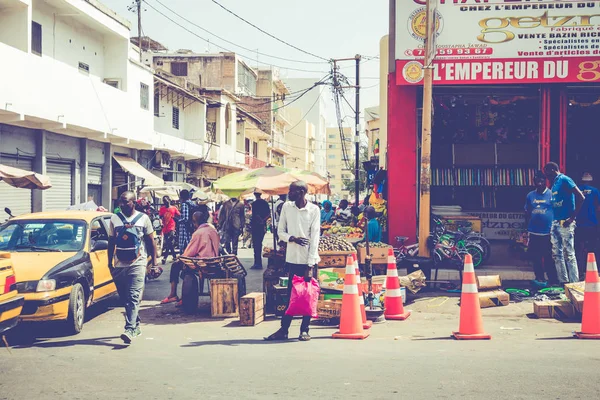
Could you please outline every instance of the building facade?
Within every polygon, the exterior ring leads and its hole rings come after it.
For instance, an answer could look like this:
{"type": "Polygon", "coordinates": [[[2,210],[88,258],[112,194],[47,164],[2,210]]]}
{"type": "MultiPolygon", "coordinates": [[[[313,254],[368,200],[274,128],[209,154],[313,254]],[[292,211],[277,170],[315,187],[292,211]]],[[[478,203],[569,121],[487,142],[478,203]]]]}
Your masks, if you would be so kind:
{"type": "Polygon", "coordinates": [[[288,113],[290,120],[293,125],[292,129],[287,134],[287,141],[289,145],[290,154],[287,160],[287,167],[300,169],[315,172],[315,126],[308,121],[302,118],[304,113],[302,109],[290,107],[288,113]]]}
{"type": "Polygon", "coordinates": [[[144,152],[162,152],[184,158],[202,157],[202,145],[190,140],[190,136],[155,129],[155,76],[150,68],[138,62],[139,52],[130,43],[130,23],[94,0],[84,1],[57,0],[50,2],[38,0],[2,0],[0,16],[0,57],[5,61],[0,86],[0,163],[48,175],[52,182],[52,188],[44,191],[15,189],[0,181],[0,201],[18,214],[34,211],[59,210],[90,199],[110,209],[115,196],[122,190],[163,182],[161,171],[151,171],[140,163],[144,152]]]}
{"type": "Polygon", "coordinates": [[[353,153],[352,146],[352,141],[353,133],[351,128],[343,128],[343,138],[339,128],[326,128],[327,147],[326,154],[327,176],[330,182],[330,186],[333,200],[350,199],[350,191],[346,189],[354,183],[354,175],[351,170],[352,158],[353,153]]]}

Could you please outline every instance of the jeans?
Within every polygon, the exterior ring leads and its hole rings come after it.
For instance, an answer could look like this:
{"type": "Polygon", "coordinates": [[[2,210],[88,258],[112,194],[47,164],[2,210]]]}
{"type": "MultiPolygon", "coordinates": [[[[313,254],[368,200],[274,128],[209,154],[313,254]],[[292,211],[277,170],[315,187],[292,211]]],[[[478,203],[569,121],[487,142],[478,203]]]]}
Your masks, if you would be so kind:
{"type": "Polygon", "coordinates": [[[225,247],[226,251],[230,254],[238,255],[238,251],[239,237],[242,231],[233,229],[228,231],[227,230],[223,232],[222,241],[225,247]]]}
{"type": "MultiPolygon", "coordinates": [[[[292,290],[292,283],[294,275],[304,277],[309,266],[308,265],[304,265],[285,263],[289,269],[289,276],[287,292],[288,296],[288,305],[292,290]]],[[[281,325],[281,330],[288,334],[291,323],[293,319],[293,316],[285,314],[282,318],[281,325]]],[[[311,316],[303,316],[300,331],[301,333],[305,332],[308,333],[311,319],[311,316]]]]}
{"type": "Polygon", "coordinates": [[[252,228],[252,239],[254,255],[254,266],[262,268],[262,254],[263,246],[262,246],[265,234],[265,228],[266,227],[262,226],[252,228]]]}
{"type": "Polygon", "coordinates": [[[537,235],[529,233],[528,255],[533,263],[535,279],[539,281],[545,281],[545,274],[547,275],[548,281],[552,284],[558,283],[556,267],[552,259],[552,247],[550,235],[537,235]]]}
{"type": "Polygon", "coordinates": [[[174,261],[177,257],[177,255],[175,251],[175,233],[176,232],[172,231],[165,234],[164,233],[164,238],[162,254],[163,259],[165,260],[171,255],[174,261]]]}
{"type": "Polygon", "coordinates": [[[112,272],[119,296],[124,303],[125,309],[125,330],[133,330],[139,326],[141,320],[139,316],[139,308],[143,293],[145,281],[146,268],[145,265],[135,265],[127,267],[114,268],[112,272]]]}
{"type": "Polygon", "coordinates": [[[563,284],[568,283],[578,282],[579,278],[577,261],[575,251],[574,241],[575,223],[573,223],[567,227],[562,226],[563,221],[552,221],[551,237],[553,257],[556,267],[559,283],[563,284]]]}

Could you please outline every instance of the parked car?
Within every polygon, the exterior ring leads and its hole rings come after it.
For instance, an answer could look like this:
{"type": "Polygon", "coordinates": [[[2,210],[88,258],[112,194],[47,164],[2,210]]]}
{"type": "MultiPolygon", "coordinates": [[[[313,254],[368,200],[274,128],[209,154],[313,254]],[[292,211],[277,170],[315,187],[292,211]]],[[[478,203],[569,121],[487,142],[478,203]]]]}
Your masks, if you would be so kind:
{"type": "Polygon", "coordinates": [[[21,313],[24,301],[24,297],[18,294],[16,287],[16,280],[10,253],[6,252],[0,252],[0,334],[1,334],[17,325],[19,317],[21,313]]]}
{"type": "Polygon", "coordinates": [[[88,211],[59,211],[51,212],[33,213],[13,218],[0,227],[0,251],[10,252],[15,272],[17,292],[24,296],[24,304],[20,320],[33,321],[64,320],[72,333],[79,333],[83,327],[87,307],[117,293],[108,265],[108,230],[111,213],[88,211]]]}

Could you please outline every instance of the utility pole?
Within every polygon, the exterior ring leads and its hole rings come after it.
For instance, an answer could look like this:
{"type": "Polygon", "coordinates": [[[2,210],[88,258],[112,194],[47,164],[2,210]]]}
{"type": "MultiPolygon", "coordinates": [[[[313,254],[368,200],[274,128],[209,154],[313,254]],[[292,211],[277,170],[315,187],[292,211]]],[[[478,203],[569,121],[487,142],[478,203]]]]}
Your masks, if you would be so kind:
{"type": "Polygon", "coordinates": [[[430,253],[427,244],[427,239],[430,233],[431,193],[431,141],[432,107],[432,96],[433,60],[435,57],[436,47],[435,43],[436,33],[436,16],[437,0],[427,0],[426,9],[426,23],[425,46],[424,70],[423,106],[422,123],[420,173],[419,232],[419,255],[423,257],[429,257],[430,253]]]}
{"type": "Polygon", "coordinates": [[[137,6],[137,13],[138,33],[138,40],[139,54],[139,58],[140,64],[142,61],[142,40],[141,25],[142,27],[141,18],[141,0],[136,0],[137,6]]]}
{"type": "Polygon", "coordinates": [[[356,78],[355,101],[355,171],[355,205],[357,208],[359,204],[360,190],[360,178],[359,174],[360,170],[360,80],[359,82],[360,74],[360,66],[361,56],[357,54],[355,57],[356,78]]]}

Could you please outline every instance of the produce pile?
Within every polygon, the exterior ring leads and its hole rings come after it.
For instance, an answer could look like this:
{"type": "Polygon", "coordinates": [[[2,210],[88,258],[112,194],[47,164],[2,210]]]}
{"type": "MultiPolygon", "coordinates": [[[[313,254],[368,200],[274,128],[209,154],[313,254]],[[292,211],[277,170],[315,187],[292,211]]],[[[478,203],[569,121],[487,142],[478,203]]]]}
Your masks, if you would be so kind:
{"type": "Polygon", "coordinates": [[[331,236],[324,236],[320,238],[319,247],[319,252],[338,251],[356,251],[353,245],[343,238],[339,237],[331,236]]]}
{"type": "MultiPolygon", "coordinates": [[[[391,247],[387,244],[382,242],[369,242],[369,247],[372,248],[387,248],[391,247]]],[[[361,248],[365,248],[367,244],[363,243],[359,243],[357,247],[361,248]]]]}
{"type": "Polygon", "coordinates": [[[323,234],[324,236],[335,235],[344,235],[350,238],[363,238],[363,230],[357,227],[352,227],[332,225],[330,229],[324,231],[323,234]]]}

